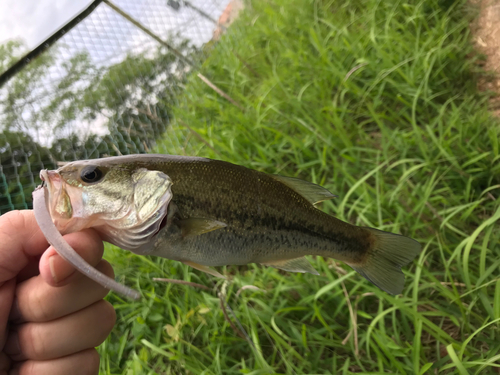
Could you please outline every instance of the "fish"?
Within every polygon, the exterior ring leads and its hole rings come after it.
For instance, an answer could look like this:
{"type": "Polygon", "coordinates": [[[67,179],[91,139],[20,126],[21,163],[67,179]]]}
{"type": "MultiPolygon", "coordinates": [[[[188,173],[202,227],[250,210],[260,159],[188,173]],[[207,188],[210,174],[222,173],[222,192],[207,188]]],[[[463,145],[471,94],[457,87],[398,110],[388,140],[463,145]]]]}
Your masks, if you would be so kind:
{"type": "Polygon", "coordinates": [[[40,176],[48,192],[47,203],[52,220],[59,233],[65,234],[91,227],[99,232],[105,241],[140,255],[151,255],[182,262],[194,268],[218,277],[224,277],[212,267],[256,263],[291,272],[319,274],[304,256],[310,255],[331,258],[344,262],[380,289],[391,294],[401,294],[405,280],[401,269],[415,258],[421,251],[420,243],[411,238],[373,228],[357,226],[343,221],[320,210],[316,204],[331,199],[336,196],[323,187],[304,180],[261,172],[225,161],[196,157],[156,154],[141,154],[77,161],[66,163],[56,170],[42,170],[40,176]]]}

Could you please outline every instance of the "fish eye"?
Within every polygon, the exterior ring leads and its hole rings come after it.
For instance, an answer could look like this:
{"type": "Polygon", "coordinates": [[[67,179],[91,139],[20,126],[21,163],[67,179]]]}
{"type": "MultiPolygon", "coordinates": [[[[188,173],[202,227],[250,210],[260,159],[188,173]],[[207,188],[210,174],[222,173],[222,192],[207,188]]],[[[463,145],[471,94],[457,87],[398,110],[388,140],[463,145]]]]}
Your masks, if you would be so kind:
{"type": "Polygon", "coordinates": [[[102,179],[103,175],[103,172],[96,166],[87,166],[81,170],[80,176],[82,180],[83,181],[87,183],[93,183],[97,182],[102,179]]]}

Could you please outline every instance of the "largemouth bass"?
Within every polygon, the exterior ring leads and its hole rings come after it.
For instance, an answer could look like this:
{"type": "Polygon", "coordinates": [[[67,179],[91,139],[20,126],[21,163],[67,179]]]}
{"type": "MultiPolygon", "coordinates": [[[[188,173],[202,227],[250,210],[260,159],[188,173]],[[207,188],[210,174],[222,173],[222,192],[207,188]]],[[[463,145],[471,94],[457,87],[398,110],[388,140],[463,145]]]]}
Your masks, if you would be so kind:
{"type": "Polygon", "coordinates": [[[182,262],[210,274],[221,276],[212,266],[235,265],[258,263],[292,272],[318,273],[303,256],[310,255],[330,257],[344,262],[381,289],[392,294],[400,294],[404,285],[404,276],[400,268],[412,260],[421,250],[420,244],[413,239],[371,228],[352,225],[327,214],[316,208],[314,204],[335,197],[323,187],[298,179],[268,174],[226,162],[204,158],[167,155],[133,155],[71,162],[54,171],[41,170],[41,177],[48,191],[48,204],[52,220],[61,233],[65,234],[91,227],[99,231],[106,241],[138,254],[158,256],[182,262]]]}

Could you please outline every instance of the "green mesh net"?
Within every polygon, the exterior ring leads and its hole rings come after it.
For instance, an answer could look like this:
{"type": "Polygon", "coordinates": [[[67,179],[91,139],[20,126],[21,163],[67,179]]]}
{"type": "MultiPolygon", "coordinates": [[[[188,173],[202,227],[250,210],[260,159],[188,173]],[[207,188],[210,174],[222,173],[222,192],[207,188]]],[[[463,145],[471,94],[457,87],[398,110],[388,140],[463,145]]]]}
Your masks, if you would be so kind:
{"type": "MultiPolygon", "coordinates": [[[[160,0],[117,0],[112,3],[102,2],[86,17],[49,48],[18,71],[0,87],[0,214],[13,209],[31,208],[31,192],[40,183],[39,170],[45,168],[55,168],[58,161],[63,161],[150,152],[169,152],[163,142],[159,147],[156,142],[165,132],[171,121],[172,111],[189,75],[196,71],[224,28],[217,20],[223,21],[229,0],[194,0],[190,1],[160,0]]],[[[0,44],[0,77],[29,51],[23,41],[11,40],[0,44]]],[[[171,139],[175,143],[182,143],[181,139],[171,139]]]]}

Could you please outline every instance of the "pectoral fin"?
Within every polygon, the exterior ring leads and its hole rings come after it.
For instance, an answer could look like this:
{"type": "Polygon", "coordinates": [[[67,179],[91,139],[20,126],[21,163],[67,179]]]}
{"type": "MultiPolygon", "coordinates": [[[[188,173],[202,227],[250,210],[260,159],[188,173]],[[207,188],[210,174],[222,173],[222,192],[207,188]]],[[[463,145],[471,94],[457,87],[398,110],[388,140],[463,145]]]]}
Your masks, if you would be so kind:
{"type": "Polygon", "coordinates": [[[316,275],[320,275],[311,265],[305,257],[300,257],[298,258],[283,260],[278,260],[270,262],[263,262],[260,264],[284,270],[289,272],[310,273],[316,275]]]}
{"type": "Polygon", "coordinates": [[[180,220],[179,225],[181,229],[183,238],[190,236],[195,236],[210,232],[227,226],[228,225],[224,223],[219,221],[209,219],[197,218],[190,218],[186,219],[180,220]]]}
{"type": "Polygon", "coordinates": [[[333,194],[323,187],[313,183],[299,179],[295,178],[282,176],[278,175],[271,175],[274,179],[279,181],[287,186],[308,200],[312,204],[314,205],[320,202],[331,199],[337,197],[337,196],[333,194]]]}
{"type": "Polygon", "coordinates": [[[201,265],[200,264],[189,261],[181,261],[185,264],[189,266],[198,270],[214,276],[220,278],[226,279],[226,277],[215,270],[207,266],[201,265]]]}

